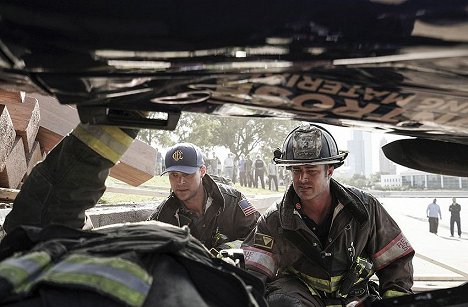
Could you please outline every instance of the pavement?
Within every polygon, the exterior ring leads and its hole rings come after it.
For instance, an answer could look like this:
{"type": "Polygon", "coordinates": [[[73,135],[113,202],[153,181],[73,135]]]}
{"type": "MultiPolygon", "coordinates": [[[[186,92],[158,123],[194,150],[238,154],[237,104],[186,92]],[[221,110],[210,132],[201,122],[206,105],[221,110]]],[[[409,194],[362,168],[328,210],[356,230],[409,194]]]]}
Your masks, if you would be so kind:
{"type": "Polygon", "coordinates": [[[457,198],[457,202],[462,206],[461,217],[462,235],[459,239],[455,225],[455,236],[451,238],[450,229],[450,213],[447,209],[451,203],[451,198],[437,198],[437,202],[441,208],[442,218],[439,222],[439,226],[437,235],[429,232],[429,224],[426,215],[426,209],[428,204],[432,202],[432,198],[387,198],[381,197],[379,199],[389,213],[397,222],[407,238],[415,249],[416,253],[413,263],[414,267],[415,290],[418,291],[452,287],[459,285],[468,281],[468,263],[467,259],[468,249],[468,232],[464,231],[464,226],[468,225],[468,198],[457,198]]]}

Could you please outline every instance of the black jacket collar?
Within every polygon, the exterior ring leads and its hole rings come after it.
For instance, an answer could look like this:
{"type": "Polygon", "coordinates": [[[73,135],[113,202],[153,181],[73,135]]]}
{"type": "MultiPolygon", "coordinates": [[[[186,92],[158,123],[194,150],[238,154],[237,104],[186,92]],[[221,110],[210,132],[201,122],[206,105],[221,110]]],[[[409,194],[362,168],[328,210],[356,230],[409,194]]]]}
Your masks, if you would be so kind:
{"type": "MultiPolygon", "coordinates": [[[[358,190],[354,188],[349,188],[342,185],[332,178],[330,184],[330,189],[337,199],[344,207],[361,225],[365,223],[369,220],[369,215],[364,203],[364,197],[359,197],[357,192],[358,190]]],[[[299,197],[295,191],[293,185],[291,184],[285,194],[279,207],[279,211],[281,223],[284,228],[293,230],[297,228],[295,216],[294,218],[296,201],[299,197]]],[[[361,191],[360,194],[364,194],[361,191]]]]}

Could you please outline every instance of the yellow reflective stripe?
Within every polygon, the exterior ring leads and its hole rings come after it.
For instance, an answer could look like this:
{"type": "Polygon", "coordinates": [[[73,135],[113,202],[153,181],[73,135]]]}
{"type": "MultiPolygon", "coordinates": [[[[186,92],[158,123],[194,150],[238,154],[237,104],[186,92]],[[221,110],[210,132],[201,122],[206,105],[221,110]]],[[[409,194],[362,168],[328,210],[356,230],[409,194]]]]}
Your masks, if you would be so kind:
{"type": "Polygon", "coordinates": [[[120,143],[124,146],[128,148],[128,146],[130,146],[134,139],[131,137],[121,129],[116,127],[106,126],[100,126],[108,135],[112,136],[114,140],[120,143]]]}
{"type": "Polygon", "coordinates": [[[116,164],[131,144],[134,139],[124,132],[119,128],[115,127],[101,126],[93,126],[84,124],[80,124],[73,130],[72,134],[100,155],[105,158],[116,164]]]}
{"type": "Polygon", "coordinates": [[[338,290],[340,280],[343,278],[343,275],[334,276],[330,278],[330,280],[326,279],[322,279],[313,277],[298,271],[292,267],[289,267],[287,270],[299,277],[309,288],[322,291],[329,293],[332,293],[338,290]]]}
{"type": "Polygon", "coordinates": [[[29,253],[18,257],[12,257],[5,260],[0,263],[0,276],[7,280],[15,289],[25,282],[28,282],[30,277],[34,275],[41,270],[50,263],[51,259],[47,253],[43,251],[29,253]]]}
{"type": "Polygon", "coordinates": [[[309,291],[312,296],[320,296],[318,297],[322,296],[316,291],[317,290],[313,288],[303,280],[301,279],[300,279],[304,285],[308,288],[309,291]]]}
{"type": "Polygon", "coordinates": [[[236,240],[234,241],[226,242],[222,244],[223,247],[226,246],[232,249],[239,249],[241,248],[241,244],[244,242],[240,240],[236,240]]]}
{"type": "Polygon", "coordinates": [[[384,298],[397,297],[407,295],[409,294],[405,292],[402,292],[394,290],[388,290],[384,292],[383,295],[384,298]]]}
{"type": "Polygon", "coordinates": [[[46,272],[39,280],[58,284],[75,285],[82,286],[99,291],[131,306],[137,307],[142,306],[150,289],[152,282],[152,277],[142,268],[138,265],[127,260],[116,257],[107,257],[105,258],[74,254],[69,256],[46,272]]]}

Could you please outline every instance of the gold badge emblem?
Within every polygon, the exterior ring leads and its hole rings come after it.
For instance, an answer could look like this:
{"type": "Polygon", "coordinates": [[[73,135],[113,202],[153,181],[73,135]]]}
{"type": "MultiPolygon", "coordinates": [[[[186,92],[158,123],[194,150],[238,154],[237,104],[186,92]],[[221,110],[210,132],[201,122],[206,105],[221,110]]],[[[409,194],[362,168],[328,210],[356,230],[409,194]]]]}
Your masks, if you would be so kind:
{"type": "Polygon", "coordinates": [[[180,150],[175,151],[172,155],[172,157],[174,161],[178,161],[183,159],[183,152],[180,150]]]}
{"type": "Polygon", "coordinates": [[[274,238],[268,235],[267,235],[260,233],[256,233],[255,235],[254,246],[259,247],[265,249],[271,250],[273,246],[274,240],[274,238]]]}
{"type": "Polygon", "coordinates": [[[293,154],[295,158],[300,159],[315,159],[320,157],[322,146],[322,135],[321,131],[314,127],[303,130],[299,130],[293,134],[292,144],[293,154]]]}

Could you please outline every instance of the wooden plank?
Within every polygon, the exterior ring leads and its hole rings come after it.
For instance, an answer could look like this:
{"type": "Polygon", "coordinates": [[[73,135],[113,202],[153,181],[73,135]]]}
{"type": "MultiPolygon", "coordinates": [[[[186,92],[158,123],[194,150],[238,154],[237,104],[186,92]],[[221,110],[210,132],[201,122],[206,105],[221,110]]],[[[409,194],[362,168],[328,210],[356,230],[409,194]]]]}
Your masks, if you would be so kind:
{"type": "Polygon", "coordinates": [[[21,138],[17,136],[13,147],[5,162],[5,166],[2,172],[0,172],[0,186],[8,188],[16,188],[20,185],[21,181],[25,175],[27,170],[26,159],[23,144],[21,138]]]}
{"type": "Polygon", "coordinates": [[[77,125],[80,122],[78,113],[75,106],[69,105],[64,105],[59,103],[56,99],[52,97],[35,94],[29,95],[30,96],[37,99],[39,103],[41,116],[40,121],[40,127],[43,127],[63,137],[73,130],[77,125]]]}
{"type": "Polygon", "coordinates": [[[0,103],[6,105],[10,114],[16,134],[22,137],[26,155],[29,154],[34,143],[37,133],[38,133],[40,117],[39,104],[35,98],[28,99],[23,102],[12,99],[10,101],[8,94],[5,98],[6,91],[0,91],[0,103]]]}
{"type": "MultiPolygon", "coordinates": [[[[37,137],[43,151],[48,152],[67,134],[79,123],[79,117],[77,111],[74,106],[59,104],[54,98],[35,94],[32,96],[37,98],[39,102],[41,112],[40,125],[37,137]]],[[[155,172],[156,150],[150,146],[136,139],[123,156],[118,164],[113,167],[110,172],[111,176],[133,186],[138,186],[150,179],[154,176],[155,172]]]]}
{"type": "Polygon", "coordinates": [[[10,115],[6,106],[0,104],[0,172],[4,170],[6,161],[8,156],[13,148],[16,137],[16,135],[10,115]]]}
{"type": "Polygon", "coordinates": [[[39,162],[43,160],[43,157],[39,142],[36,141],[33,146],[31,151],[27,157],[26,159],[27,169],[27,173],[25,174],[29,175],[31,172],[34,166],[39,162]]]}
{"type": "Polygon", "coordinates": [[[0,101],[7,101],[17,103],[22,103],[22,99],[21,94],[19,91],[9,91],[2,89],[0,89],[0,101]]]}
{"type": "Polygon", "coordinates": [[[46,154],[52,150],[63,138],[64,136],[54,132],[46,128],[40,126],[38,132],[36,139],[40,144],[41,149],[44,154],[46,154]]]}
{"type": "Polygon", "coordinates": [[[117,164],[110,170],[110,176],[125,182],[133,186],[138,186],[154,177],[156,165],[156,156],[157,152],[156,149],[139,140],[135,140],[128,149],[117,164]]]}

